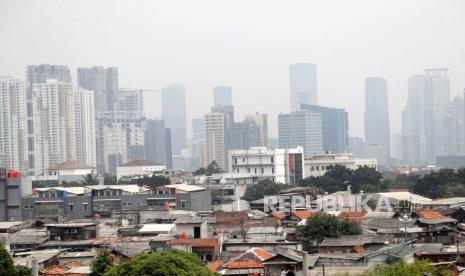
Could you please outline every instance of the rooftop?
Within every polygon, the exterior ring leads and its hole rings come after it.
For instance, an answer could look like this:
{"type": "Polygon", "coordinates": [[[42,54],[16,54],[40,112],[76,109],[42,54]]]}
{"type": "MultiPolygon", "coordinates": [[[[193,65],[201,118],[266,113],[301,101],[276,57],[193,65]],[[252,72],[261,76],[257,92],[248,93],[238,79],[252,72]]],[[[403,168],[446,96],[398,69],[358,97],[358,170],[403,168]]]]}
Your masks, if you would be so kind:
{"type": "Polygon", "coordinates": [[[165,185],[165,187],[172,188],[174,188],[181,191],[191,192],[196,191],[201,191],[206,190],[205,188],[198,186],[186,184],[168,184],[170,185],[165,185]]]}
{"type": "Polygon", "coordinates": [[[215,220],[215,218],[209,217],[188,216],[187,216],[183,217],[181,217],[177,219],[174,223],[177,224],[198,224],[206,222],[209,223],[213,223],[215,220]]]}
{"type": "Polygon", "coordinates": [[[303,219],[307,219],[316,215],[318,212],[307,211],[305,210],[303,211],[294,211],[292,214],[302,220],[303,219]]]}
{"type": "Polygon", "coordinates": [[[51,167],[50,170],[66,170],[85,169],[96,169],[95,167],[81,163],[77,161],[66,161],[64,162],[51,167]]]}
{"type": "Polygon", "coordinates": [[[145,224],[138,232],[141,234],[147,234],[164,233],[168,233],[172,232],[174,228],[174,224],[145,224]]]}
{"type": "Polygon", "coordinates": [[[25,223],[21,221],[16,221],[14,222],[0,222],[0,230],[7,230],[14,227],[19,226],[25,223]]]}
{"type": "Polygon", "coordinates": [[[191,244],[192,247],[216,247],[220,245],[220,240],[217,238],[195,238],[193,239],[174,239],[170,241],[171,246],[172,245],[183,244],[191,244]]]}
{"type": "Polygon", "coordinates": [[[163,166],[160,164],[152,161],[146,160],[134,160],[136,161],[129,162],[119,166],[122,167],[131,167],[148,166],[163,166]]]}
{"type": "Polygon", "coordinates": [[[416,213],[419,217],[427,220],[436,219],[445,219],[446,217],[441,213],[437,211],[433,210],[419,210],[421,211],[417,211],[416,213]]]}

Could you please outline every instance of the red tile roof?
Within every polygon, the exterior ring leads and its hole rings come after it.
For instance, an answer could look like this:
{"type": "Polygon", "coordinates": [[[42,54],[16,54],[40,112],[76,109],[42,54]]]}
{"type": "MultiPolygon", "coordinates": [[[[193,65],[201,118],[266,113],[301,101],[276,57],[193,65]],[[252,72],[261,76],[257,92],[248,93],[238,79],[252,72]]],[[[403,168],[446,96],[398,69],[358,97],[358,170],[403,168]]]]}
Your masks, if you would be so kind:
{"type": "Polygon", "coordinates": [[[303,210],[304,211],[295,211],[294,210],[293,215],[299,218],[300,219],[307,219],[311,217],[312,217],[318,213],[319,212],[315,212],[303,210]]]}
{"type": "Polygon", "coordinates": [[[183,244],[191,244],[192,247],[216,247],[220,245],[220,242],[218,238],[196,238],[194,239],[174,239],[170,241],[171,246],[172,245],[183,244]]]}
{"type": "Polygon", "coordinates": [[[235,261],[227,263],[226,268],[231,269],[236,269],[253,268],[260,268],[265,267],[261,263],[253,261],[235,261]]]}
{"type": "Polygon", "coordinates": [[[252,250],[251,251],[257,256],[262,259],[262,261],[266,260],[274,256],[274,255],[260,248],[252,248],[252,250]]]}
{"type": "Polygon", "coordinates": [[[207,267],[211,272],[215,272],[222,266],[223,262],[219,259],[207,265],[207,267]]]}
{"type": "Polygon", "coordinates": [[[420,218],[427,219],[427,220],[434,219],[443,219],[447,217],[445,216],[439,212],[434,210],[421,210],[416,212],[420,218]]]}
{"type": "Polygon", "coordinates": [[[368,211],[356,211],[358,212],[353,211],[347,212],[343,211],[338,214],[339,219],[340,218],[364,218],[366,216],[367,212],[368,211]]]}
{"type": "Polygon", "coordinates": [[[286,214],[284,212],[280,211],[275,211],[277,212],[273,212],[272,215],[277,218],[277,219],[282,220],[286,217],[286,214]]]}
{"type": "Polygon", "coordinates": [[[364,254],[368,253],[367,252],[367,250],[362,246],[356,246],[354,249],[355,253],[364,254]]]}

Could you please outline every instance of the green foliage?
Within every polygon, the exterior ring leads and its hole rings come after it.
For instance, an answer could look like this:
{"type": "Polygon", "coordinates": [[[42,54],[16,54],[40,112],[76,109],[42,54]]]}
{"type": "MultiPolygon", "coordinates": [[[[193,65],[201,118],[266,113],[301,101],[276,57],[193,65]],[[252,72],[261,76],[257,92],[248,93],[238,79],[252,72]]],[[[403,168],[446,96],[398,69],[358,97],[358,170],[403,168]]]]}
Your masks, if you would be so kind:
{"type": "Polygon", "coordinates": [[[94,259],[90,266],[92,272],[88,275],[91,276],[100,276],[104,275],[107,271],[113,267],[112,257],[108,249],[101,249],[98,253],[97,257],[94,259]]]}
{"type": "Polygon", "coordinates": [[[104,184],[107,185],[113,185],[117,184],[117,178],[116,176],[111,174],[105,173],[104,176],[104,184]]]}
{"type": "Polygon", "coordinates": [[[274,181],[266,179],[260,181],[256,184],[248,185],[242,199],[249,201],[253,201],[259,199],[260,199],[267,195],[275,195],[279,193],[279,191],[285,187],[287,187],[282,184],[273,182],[274,181]]]}
{"type": "Polygon", "coordinates": [[[379,265],[362,274],[364,276],[395,276],[399,275],[408,276],[421,276],[425,275],[434,276],[443,276],[452,275],[452,273],[445,269],[437,267],[426,261],[416,261],[409,264],[402,262],[398,262],[394,264],[388,265],[379,265]]]}
{"type": "Polygon", "coordinates": [[[302,241],[304,246],[304,249],[309,250],[313,248],[318,244],[322,242],[326,238],[337,238],[343,235],[357,235],[362,233],[362,229],[358,224],[351,222],[347,220],[340,220],[334,216],[324,213],[320,213],[308,219],[306,224],[301,226],[297,226],[296,230],[299,237],[302,241]]]}
{"type": "Polygon", "coordinates": [[[155,188],[161,186],[167,185],[171,183],[170,179],[164,176],[158,175],[154,175],[150,176],[142,176],[144,177],[140,178],[137,180],[137,184],[140,186],[148,186],[152,188],[155,188]]]}
{"type": "Polygon", "coordinates": [[[144,254],[122,263],[110,269],[104,276],[131,276],[148,275],[173,276],[177,275],[182,276],[203,276],[216,275],[208,270],[206,266],[195,254],[176,250],[166,252],[161,252],[144,254]]]}
{"type": "Polygon", "coordinates": [[[84,178],[80,181],[81,185],[86,186],[98,185],[99,183],[98,176],[95,174],[88,174],[82,177],[84,178]]]}
{"type": "Polygon", "coordinates": [[[329,193],[346,190],[348,185],[350,185],[352,192],[358,193],[361,189],[365,192],[379,192],[387,189],[387,186],[382,181],[382,175],[373,168],[370,168],[366,166],[355,169],[357,170],[352,170],[340,165],[333,166],[322,177],[309,177],[302,180],[299,186],[315,186],[329,193]]]}
{"type": "Polygon", "coordinates": [[[212,161],[209,165],[208,163],[207,169],[203,167],[198,169],[192,174],[197,175],[204,175],[211,176],[212,174],[221,173],[224,171],[217,165],[216,161],[212,161]]]}
{"type": "Polygon", "coordinates": [[[427,197],[436,198],[456,196],[465,196],[465,168],[461,168],[457,170],[451,169],[441,169],[433,172],[418,179],[413,187],[413,192],[427,197]]]}
{"type": "Polygon", "coordinates": [[[414,174],[400,174],[395,177],[396,178],[390,179],[383,179],[384,185],[388,187],[390,189],[406,189],[411,190],[418,179],[420,175],[414,174]]]}
{"type": "Polygon", "coordinates": [[[0,276],[30,276],[32,273],[31,269],[28,268],[23,266],[15,266],[13,260],[3,244],[4,243],[0,243],[0,276]]]}

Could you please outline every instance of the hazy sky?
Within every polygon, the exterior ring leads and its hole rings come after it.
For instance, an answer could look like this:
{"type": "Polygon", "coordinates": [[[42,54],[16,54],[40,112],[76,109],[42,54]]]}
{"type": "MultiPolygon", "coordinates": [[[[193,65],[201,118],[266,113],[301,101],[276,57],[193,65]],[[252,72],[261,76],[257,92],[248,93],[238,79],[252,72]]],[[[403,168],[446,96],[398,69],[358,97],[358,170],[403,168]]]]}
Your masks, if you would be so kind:
{"type": "MultiPolygon", "coordinates": [[[[271,136],[277,137],[277,113],[289,111],[289,86],[288,67],[291,63],[308,62],[317,64],[319,105],[346,108],[349,112],[350,135],[363,136],[364,77],[379,76],[387,78],[391,117],[391,134],[400,130],[400,113],[405,105],[408,77],[431,67],[448,67],[451,80],[451,96],[462,94],[465,84],[465,0],[371,1],[274,1],[268,0],[200,1],[196,0],[180,1],[114,1],[78,0],[34,1],[0,0],[0,75],[24,78],[26,65],[44,63],[69,65],[76,81],[76,67],[98,65],[119,67],[120,87],[157,89],[176,81],[184,82],[187,88],[188,126],[192,117],[198,117],[209,111],[212,103],[212,87],[218,85],[231,85],[237,120],[241,120],[244,114],[258,112],[269,113],[271,136]]],[[[146,97],[147,114],[151,116],[159,116],[160,108],[159,93],[154,93],[146,97]]]]}

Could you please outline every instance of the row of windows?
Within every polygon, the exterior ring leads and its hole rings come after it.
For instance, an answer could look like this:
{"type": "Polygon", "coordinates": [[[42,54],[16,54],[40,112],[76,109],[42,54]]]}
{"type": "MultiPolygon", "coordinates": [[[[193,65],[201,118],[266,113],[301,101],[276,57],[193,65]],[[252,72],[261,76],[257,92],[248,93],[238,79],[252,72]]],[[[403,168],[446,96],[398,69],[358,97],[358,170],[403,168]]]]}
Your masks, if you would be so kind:
{"type": "MultiPolygon", "coordinates": [[[[260,168],[261,172],[261,174],[264,174],[264,168],[260,168]]],[[[274,174],[275,170],[274,171],[274,167],[271,168],[271,173],[274,174]]],[[[257,174],[257,168],[254,168],[254,174],[257,174]]],[[[236,171],[236,173],[239,173],[240,172],[239,168],[237,168],[236,171]]],[[[251,173],[251,168],[246,169],[248,170],[248,173],[251,173]]]]}
{"type": "MultiPolygon", "coordinates": [[[[274,163],[274,158],[272,155],[270,158],[270,163],[274,164],[272,163],[274,163]]],[[[236,156],[234,159],[234,162],[237,166],[238,162],[238,158],[236,156]]],[[[242,163],[245,163],[246,162],[246,158],[244,157],[242,157],[242,163]]]]}

